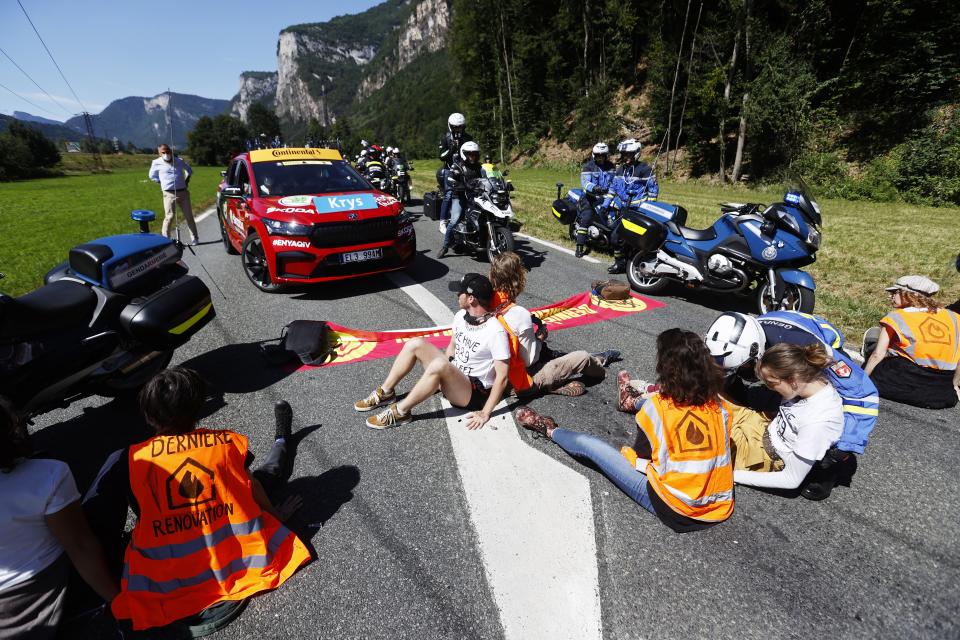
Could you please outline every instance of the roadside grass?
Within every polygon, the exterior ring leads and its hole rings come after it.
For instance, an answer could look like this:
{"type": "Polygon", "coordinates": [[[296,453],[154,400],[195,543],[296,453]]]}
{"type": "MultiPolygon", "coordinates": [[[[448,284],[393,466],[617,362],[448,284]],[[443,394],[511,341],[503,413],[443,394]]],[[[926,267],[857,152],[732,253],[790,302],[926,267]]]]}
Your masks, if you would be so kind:
{"type": "MultiPolygon", "coordinates": [[[[816,280],[816,312],[836,324],[852,343],[859,343],[864,330],[874,325],[889,309],[884,287],[903,274],[923,274],[941,284],[940,300],[946,305],[960,298],[960,278],[953,267],[960,244],[960,208],[916,206],[898,202],[886,203],[825,199],[818,201],[824,216],[823,244],[815,263],[806,268],[816,280]]],[[[539,168],[510,168],[510,177],[516,188],[512,195],[515,211],[524,233],[567,246],[573,246],[565,227],[556,222],[550,211],[557,192],[555,183],[564,182],[563,194],[572,186],[579,186],[579,175],[576,171],[539,168]]],[[[719,215],[718,203],[730,201],[768,203],[780,200],[784,194],[778,190],[753,190],[737,186],[724,186],[697,181],[662,181],[660,200],[683,205],[689,212],[688,225],[697,228],[709,227],[719,215]]],[[[439,161],[415,161],[414,188],[419,192],[435,188],[434,173],[439,166],[439,161]]]]}
{"type": "MultiPolygon", "coordinates": [[[[144,172],[148,169],[152,160],[157,156],[153,154],[101,154],[103,166],[108,171],[113,171],[125,169],[136,169],[143,168],[144,172]]],[[[93,165],[92,155],[87,153],[61,153],[61,161],[54,169],[68,175],[90,175],[93,165]]]]}
{"type": "MultiPolygon", "coordinates": [[[[0,281],[0,290],[12,296],[20,295],[41,285],[43,276],[53,266],[65,260],[71,247],[102,236],[137,232],[138,226],[129,218],[131,210],[140,208],[152,210],[158,215],[150,229],[158,233],[163,216],[160,187],[147,179],[150,156],[133,156],[140,159],[135,168],[117,169],[109,173],[65,176],[4,183],[0,183],[0,272],[6,273],[6,278],[0,281]]],[[[220,180],[219,167],[194,167],[191,188],[192,205],[196,215],[214,203],[216,188],[220,180]]]]}

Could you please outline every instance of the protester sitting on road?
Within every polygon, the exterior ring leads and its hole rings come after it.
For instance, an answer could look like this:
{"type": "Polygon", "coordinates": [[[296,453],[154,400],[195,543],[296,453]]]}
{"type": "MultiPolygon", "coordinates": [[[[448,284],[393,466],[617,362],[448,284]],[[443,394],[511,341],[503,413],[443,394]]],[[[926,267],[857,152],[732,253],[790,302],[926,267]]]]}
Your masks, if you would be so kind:
{"type": "Polygon", "coordinates": [[[894,309],[880,320],[880,327],[868,331],[864,338],[865,369],[876,385],[881,397],[906,404],[932,409],[953,407],[957,404],[960,391],[960,315],[942,307],[933,297],[940,291],[939,285],[924,276],[912,275],[899,278],[887,291],[894,309]]]}
{"type": "Polygon", "coordinates": [[[291,467],[288,454],[292,417],[290,405],[283,401],[276,404],[276,439],[265,464],[251,474],[248,468],[252,460],[246,437],[233,431],[197,428],[197,422],[206,397],[204,381],[192,370],[177,367],[163,371],[150,380],[138,396],[145,420],[157,435],[109,457],[87,497],[91,512],[108,513],[96,503],[115,498],[118,491],[124,493],[137,518],[125,553],[121,591],[111,604],[114,616],[136,630],[174,625],[196,635],[198,627],[210,632],[222,627],[239,615],[249,597],[280,586],[311,558],[306,546],[281,523],[301,506],[300,496],[292,496],[276,509],[268,496],[283,485],[291,467]]]}
{"type": "Polygon", "coordinates": [[[765,351],[757,366],[757,374],[764,384],[783,398],[776,416],[771,421],[763,414],[743,407],[736,411],[731,432],[735,463],[734,481],[739,484],[776,489],[797,489],[818,462],[822,459],[842,435],[844,422],[842,399],[826,376],[826,370],[833,362],[824,346],[818,343],[803,346],[781,343],[765,351]]]}
{"type": "Polygon", "coordinates": [[[444,352],[425,339],[417,337],[406,342],[394,361],[387,377],[370,395],[354,404],[354,409],[359,412],[369,411],[390,402],[386,410],[366,420],[367,426],[374,429],[384,429],[412,421],[412,409],[439,390],[452,405],[473,410],[467,418],[468,429],[482,428],[503,396],[508,383],[510,349],[507,334],[492,312],[493,289],[488,278],[480,274],[467,273],[458,281],[450,282],[450,290],[458,293],[459,312],[453,317],[452,338],[444,352]],[[413,369],[418,361],[424,367],[424,373],[403,400],[396,402],[396,387],[413,369]]]}
{"type": "Polygon", "coordinates": [[[110,575],[100,544],[91,531],[80,504],[80,497],[69,467],[59,460],[31,458],[27,431],[9,404],[0,399],[0,548],[0,638],[38,639],[55,637],[62,614],[72,564],[84,580],[109,604],[118,593],[117,581],[110,575]]]}
{"type": "Polygon", "coordinates": [[[833,363],[823,372],[840,395],[843,405],[844,428],[841,436],[806,479],[800,495],[811,500],[826,499],[839,479],[850,477],[856,468],[855,454],[863,454],[879,414],[879,399],[877,389],[866,373],[844,350],[844,336],[834,325],[820,317],[792,311],[774,311],[755,318],[746,314],[731,312],[720,315],[706,332],[705,341],[711,353],[728,374],[723,395],[735,404],[763,412],[776,413],[782,396],[756,381],[756,363],[766,350],[777,344],[785,343],[803,346],[813,344],[822,344],[833,363]]]}
{"type": "Polygon", "coordinates": [[[510,381],[518,395],[529,390],[568,396],[579,396],[585,393],[585,385],[575,377],[581,376],[595,380],[603,380],[606,374],[605,366],[619,359],[620,353],[613,349],[593,354],[580,350],[565,354],[552,351],[545,343],[547,329],[543,324],[537,331],[530,311],[515,302],[526,286],[526,269],[519,255],[508,251],[499,255],[491,262],[490,279],[495,291],[494,304],[498,319],[502,322],[509,335],[511,346],[511,362],[510,381]]]}
{"type": "Polygon", "coordinates": [[[734,507],[733,476],[729,438],[731,423],[730,409],[718,395],[722,387],[723,372],[711,357],[699,336],[689,331],[669,329],[657,337],[657,371],[660,390],[652,395],[637,415],[638,433],[637,443],[619,451],[598,437],[558,427],[552,418],[539,415],[529,407],[519,407],[514,415],[521,425],[552,440],[572,456],[589,460],[621,490],[677,532],[703,529],[729,518],[734,507]]]}

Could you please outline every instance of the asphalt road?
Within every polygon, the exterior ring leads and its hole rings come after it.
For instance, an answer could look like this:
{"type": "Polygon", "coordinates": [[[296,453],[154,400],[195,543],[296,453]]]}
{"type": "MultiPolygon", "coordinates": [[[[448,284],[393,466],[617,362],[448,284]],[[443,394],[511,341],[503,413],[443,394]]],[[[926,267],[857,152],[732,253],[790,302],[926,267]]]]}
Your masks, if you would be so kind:
{"type": "MultiPolygon", "coordinates": [[[[242,273],[239,257],[224,254],[213,216],[200,225],[203,244],[187,262],[207,281],[200,260],[227,299],[214,292],[218,318],[176,354],[175,361],[198,369],[223,396],[209,405],[202,425],[234,429],[249,436],[252,450],[265,455],[273,439],[272,403],[286,397],[295,409],[294,427],[302,432],[290,488],[306,501],[293,526],[315,550],[317,558],[277,591],[254,598],[242,616],[214,638],[470,638],[495,639],[508,637],[499,607],[440,403],[435,398],[421,406],[413,423],[381,433],[367,429],[350,405],[382,380],[390,361],[376,360],[297,372],[269,367],[259,358],[256,342],[278,336],[282,326],[295,319],[323,319],[354,328],[378,330],[431,326],[430,317],[388,277],[375,277],[275,295],[255,291],[242,273]]],[[[878,425],[850,487],[840,487],[823,503],[738,487],[734,517],[709,531],[683,535],[672,533],[594,470],[576,462],[551,443],[521,433],[519,443],[566,466],[589,483],[602,638],[960,638],[957,605],[960,600],[960,502],[956,466],[960,453],[960,411],[923,411],[883,401],[878,425]]],[[[701,333],[727,301],[692,295],[662,298],[666,307],[550,334],[552,345],[560,350],[619,348],[625,360],[581,399],[548,396],[532,402],[539,411],[559,417],[561,425],[600,435],[617,444],[634,439],[633,419],[616,411],[614,372],[620,365],[642,378],[653,370],[655,335],[678,325],[701,333]]],[[[108,452],[145,437],[145,427],[130,405],[97,397],[42,417],[33,428],[36,443],[52,456],[69,461],[82,492],[108,452]]],[[[605,264],[592,264],[532,242],[520,241],[518,247],[530,270],[524,304],[533,308],[587,289],[591,280],[605,276],[605,264]]],[[[455,302],[446,282],[487,266],[463,255],[435,260],[440,238],[434,222],[422,218],[416,223],[420,254],[408,274],[453,310],[455,302]]],[[[566,548],[563,534],[530,536],[526,530],[512,531],[519,556],[528,548],[575,555],[583,550],[566,548]]],[[[68,623],[63,638],[111,637],[103,620],[68,623]]],[[[521,585],[536,599],[543,583],[521,585]]],[[[577,613],[577,603],[564,603],[566,614],[577,613]]]]}

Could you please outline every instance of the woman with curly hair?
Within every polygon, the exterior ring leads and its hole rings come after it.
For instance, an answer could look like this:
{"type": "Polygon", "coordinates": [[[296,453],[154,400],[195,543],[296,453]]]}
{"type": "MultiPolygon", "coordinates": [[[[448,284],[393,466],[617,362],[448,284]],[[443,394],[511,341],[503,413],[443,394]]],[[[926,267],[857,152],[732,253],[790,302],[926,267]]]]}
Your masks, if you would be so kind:
{"type": "Polygon", "coordinates": [[[659,387],[643,404],[636,417],[638,428],[637,443],[620,451],[598,437],[558,427],[552,418],[539,415],[528,407],[519,407],[514,415],[521,425],[552,440],[572,456],[590,461],[621,490],[675,531],[682,532],[703,529],[730,518],[734,506],[732,458],[729,441],[731,414],[729,407],[719,396],[723,381],[723,372],[710,355],[700,337],[694,332],[671,328],[657,337],[657,371],[659,387]],[[637,451],[647,453],[649,459],[638,457],[637,451]]]}
{"type": "Polygon", "coordinates": [[[869,330],[864,340],[867,359],[864,369],[874,382],[881,397],[910,405],[933,409],[953,407],[957,404],[960,391],[960,316],[942,307],[933,297],[940,289],[939,285],[924,276],[911,275],[899,278],[895,284],[887,288],[893,310],[880,320],[880,329],[869,330]],[[866,350],[866,345],[872,342],[871,333],[877,343],[871,355],[866,350]]]}

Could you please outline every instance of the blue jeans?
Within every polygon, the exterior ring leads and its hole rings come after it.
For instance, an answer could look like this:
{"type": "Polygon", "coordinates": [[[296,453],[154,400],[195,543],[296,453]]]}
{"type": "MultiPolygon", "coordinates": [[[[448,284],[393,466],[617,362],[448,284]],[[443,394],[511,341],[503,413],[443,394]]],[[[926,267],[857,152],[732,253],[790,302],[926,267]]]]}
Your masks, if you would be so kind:
{"type": "MultiPolygon", "coordinates": [[[[450,215],[443,241],[443,247],[448,248],[454,232],[454,227],[459,221],[466,205],[466,197],[462,195],[452,195],[452,199],[450,205],[450,215]]],[[[452,190],[450,193],[453,194],[452,190]]]]}
{"type": "Polygon", "coordinates": [[[447,180],[448,170],[444,167],[441,171],[441,176],[443,187],[443,196],[439,213],[439,221],[448,220],[450,216],[450,209],[453,197],[453,191],[447,186],[447,180]]]}
{"type": "Polygon", "coordinates": [[[648,481],[646,475],[638,471],[612,446],[603,440],[595,436],[557,427],[552,434],[553,441],[573,457],[586,459],[594,463],[605,476],[638,504],[651,513],[656,513],[648,495],[648,481]]]}

